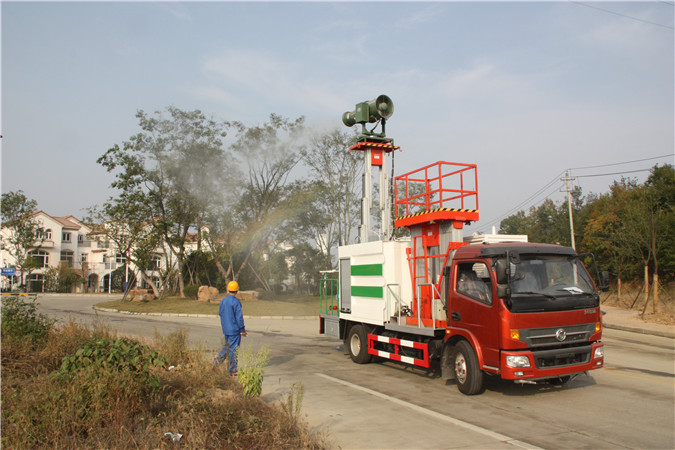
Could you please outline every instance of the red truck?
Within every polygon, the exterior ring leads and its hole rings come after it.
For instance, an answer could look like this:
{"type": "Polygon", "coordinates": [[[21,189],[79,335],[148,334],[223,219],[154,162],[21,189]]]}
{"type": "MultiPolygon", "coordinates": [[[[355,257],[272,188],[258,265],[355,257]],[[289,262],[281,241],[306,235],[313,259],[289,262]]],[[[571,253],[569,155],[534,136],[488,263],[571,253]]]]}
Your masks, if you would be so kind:
{"type": "MultiPolygon", "coordinates": [[[[603,366],[602,319],[596,285],[575,250],[565,246],[512,241],[514,237],[493,235],[463,239],[464,224],[478,219],[476,165],[439,162],[395,178],[395,226],[409,229],[410,237],[367,242],[338,247],[339,268],[336,272],[325,274],[321,287],[320,333],[344,340],[345,348],[354,362],[362,364],[378,357],[427,368],[439,367],[442,378],[455,379],[460,392],[470,395],[482,392],[486,375],[522,383],[565,383],[575,376],[603,366]]],[[[607,286],[607,275],[604,271],[600,285],[607,286]]]]}

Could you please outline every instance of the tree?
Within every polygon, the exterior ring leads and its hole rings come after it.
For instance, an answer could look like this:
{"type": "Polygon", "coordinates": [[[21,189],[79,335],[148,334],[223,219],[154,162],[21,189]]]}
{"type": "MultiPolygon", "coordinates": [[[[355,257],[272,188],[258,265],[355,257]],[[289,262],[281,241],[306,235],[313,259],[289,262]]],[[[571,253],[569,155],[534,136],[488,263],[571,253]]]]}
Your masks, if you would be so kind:
{"type": "MultiPolygon", "coordinates": [[[[183,268],[187,255],[187,247],[200,229],[210,208],[218,203],[227,181],[224,163],[226,155],[223,141],[230,124],[206,118],[200,110],[184,111],[174,107],[168,107],[164,113],[158,111],[151,117],[141,110],[136,114],[142,131],[133,136],[120,147],[115,145],[97,161],[110,171],[117,171],[117,181],[111,186],[121,190],[129,189],[129,198],[137,203],[138,209],[147,212],[146,222],[155,228],[174,257],[178,266],[175,272],[179,295],[183,296],[183,268]]],[[[231,164],[228,173],[233,171],[237,164],[231,164]]],[[[198,246],[202,240],[197,239],[198,246]]]]}
{"type": "Polygon", "coordinates": [[[303,161],[312,171],[309,177],[311,187],[315,197],[312,203],[315,215],[309,223],[315,229],[313,233],[318,240],[320,233],[316,233],[317,227],[323,227],[325,237],[320,238],[322,242],[316,241],[320,249],[324,243],[330,261],[333,246],[348,245],[359,221],[359,195],[358,191],[361,179],[362,158],[353,152],[347,150],[357,142],[357,136],[337,129],[327,133],[313,136],[308,146],[303,152],[303,161]]]}
{"type": "Polygon", "coordinates": [[[103,205],[102,209],[91,207],[89,220],[104,224],[93,227],[95,231],[92,235],[99,239],[108,240],[114,244],[114,251],[123,255],[127,261],[134,264],[139,272],[140,276],[151,289],[156,298],[161,298],[165,284],[161,284],[162,290],[148,273],[148,269],[154,271],[153,263],[157,253],[157,249],[162,247],[162,240],[158,229],[147,222],[134,215],[134,207],[127,208],[116,199],[111,199],[103,205]]]}
{"type": "Polygon", "coordinates": [[[620,183],[615,181],[610,188],[610,192],[590,199],[584,212],[587,218],[583,231],[583,238],[580,243],[580,247],[596,256],[597,260],[603,263],[617,277],[617,295],[620,302],[622,295],[622,280],[634,273],[631,254],[625,239],[621,232],[623,214],[622,210],[630,184],[628,180],[622,179],[620,183]]]}
{"type": "MultiPolygon", "coordinates": [[[[2,193],[1,202],[2,228],[8,229],[8,234],[4,241],[5,249],[15,258],[16,264],[22,266],[24,272],[29,276],[36,266],[27,260],[29,252],[40,247],[44,240],[42,224],[36,219],[37,201],[27,198],[22,190],[2,193]]],[[[29,285],[26,284],[26,292],[29,285]]]]}
{"type": "Polygon", "coordinates": [[[295,279],[298,289],[309,293],[317,291],[319,285],[320,273],[317,269],[322,267],[326,267],[329,262],[325,253],[307,244],[300,244],[287,251],[287,256],[290,261],[290,273],[295,279]]]}
{"type": "Polygon", "coordinates": [[[50,292],[67,293],[71,293],[75,284],[83,282],[84,278],[80,276],[72,269],[63,265],[59,265],[58,267],[51,267],[45,270],[44,277],[45,278],[46,290],[50,292]]]}
{"type": "Polygon", "coordinates": [[[673,208],[675,201],[675,171],[671,165],[666,165],[661,167],[655,166],[652,171],[644,186],[645,191],[644,195],[647,208],[648,240],[653,261],[652,281],[653,291],[653,312],[655,312],[658,305],[659,279],[659,261],[662,256],[671,264],[673,259],[673,244],[674,240],[672,232],[675,231],[675,214],[673,208]]]}
{"type": "Polygon", "coordinates": [[[243,183],[240,200],[230,213],[228,221],[232,222],[231,236],[220,236],[220,242],[228,242],[232,247],[227,251],[230,257],[228,273],[232,273],[232,279],[237,280],[244,268],[248,266],[249,260],[254,252],[262,250],[264,246],[273,241],[272,234],[288,217],[294,214],[293,207],[294,203],[289,186],[289,177],[292,170],[298,163],[303,142],[304,117],[297,118],[294,122],[271,113],[269,121],[261,126],[247,127],[238,122],[233,125],[238,128],[236,140],[232,146],[233,151],[242,157],[247,168],[248,180],[243,183]],[[232,256],[236,253],[241,253],[245,256],[239,261],[236,269],[232,256]]]}
{"type": "Polygon", "coordinates": [[[91,223],[94,231],[93,237],[113,242],[115,251],[124,255],[126,259],[140,269],[141,278],[150,286],[157,299],[162,295],[157,285],[147,273],[145,269],[151,266],[157,249],[163,243],[158,228],[151,224],[153,213],[151,204],[145,186],[145,170],[142,157],[130,151],[124,151],[115,146],[97,161],[110,172],[121,169],[116,175],[116,179],[111,186],[119,191],[117,195],[108,199],[103,205],[90,208],[87,220],[91,223]]]}

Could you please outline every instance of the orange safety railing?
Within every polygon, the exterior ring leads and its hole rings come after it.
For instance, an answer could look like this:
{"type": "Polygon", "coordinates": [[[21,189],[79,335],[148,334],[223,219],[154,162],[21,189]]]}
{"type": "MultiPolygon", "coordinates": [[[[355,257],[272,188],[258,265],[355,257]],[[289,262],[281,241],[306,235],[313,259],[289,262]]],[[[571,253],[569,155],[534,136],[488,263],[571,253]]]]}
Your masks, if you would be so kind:
{"type": "Polygon", "coordinates": [[[453,163],[440,161],[395,178],[395,227],[408,226],[438,220],[453,220],[463,222],[478,221],[477,165],[471,164],[453,163]]]}

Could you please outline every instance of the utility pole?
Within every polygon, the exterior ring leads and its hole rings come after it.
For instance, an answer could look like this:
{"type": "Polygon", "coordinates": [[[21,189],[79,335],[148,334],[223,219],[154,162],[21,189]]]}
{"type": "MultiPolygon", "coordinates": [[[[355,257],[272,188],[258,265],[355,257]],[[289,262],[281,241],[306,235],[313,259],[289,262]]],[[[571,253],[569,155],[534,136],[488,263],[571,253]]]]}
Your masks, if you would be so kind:
{"type": "Polygon", "coordinates": [[[576,251],[575,242],[574,229],[573,218],[573,214],[571,202],[571,196],[570,181],[575,181],[575,178],[569,178],[569,171],[565,171],[565,177],[560,180],[565,181],[566,185],[565,189],[567,193],[568,208],[569,216],[570,227],[571,239],[571,247],[576,251]]]}

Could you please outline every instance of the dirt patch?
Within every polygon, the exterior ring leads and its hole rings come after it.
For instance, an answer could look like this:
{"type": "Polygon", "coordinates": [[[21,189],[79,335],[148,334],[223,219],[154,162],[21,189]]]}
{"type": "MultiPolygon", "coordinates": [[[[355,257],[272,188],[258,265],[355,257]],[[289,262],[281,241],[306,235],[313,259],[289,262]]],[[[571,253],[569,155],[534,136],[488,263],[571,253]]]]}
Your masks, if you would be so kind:
{"type": "Polygon", "coordinates": [[[671,282],[659,290],[659,298],[655,308],[653,301],[653,290],[650,295],[645,309],[645,295],[641,286],[637,285],[632,285],[624,286],[620,299],[615,289],[603,295],[602,304],[621,308],[638,312],[641,316],[642,320],[648,323],[655,323],[669,325],[675,325],[675,282],[671,282]]]}

